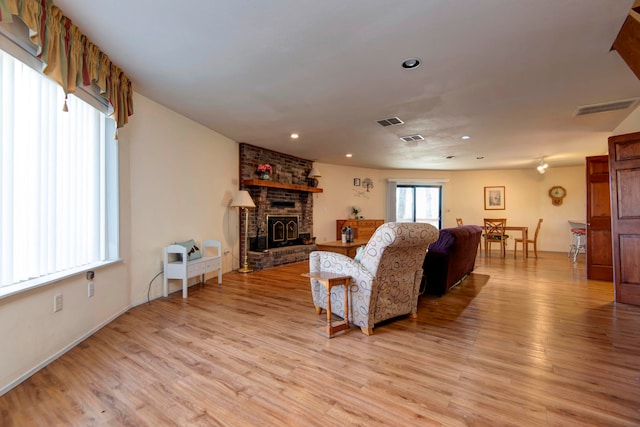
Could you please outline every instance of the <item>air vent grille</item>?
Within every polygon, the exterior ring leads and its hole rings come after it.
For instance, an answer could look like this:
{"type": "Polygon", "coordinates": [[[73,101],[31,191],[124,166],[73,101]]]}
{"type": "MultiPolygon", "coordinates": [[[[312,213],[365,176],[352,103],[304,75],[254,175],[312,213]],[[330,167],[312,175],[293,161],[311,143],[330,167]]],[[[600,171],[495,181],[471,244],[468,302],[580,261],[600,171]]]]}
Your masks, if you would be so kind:
{"type": "Polygon", "coordinates": [[[411,135],[400,137],[400,139],[404,142],[421,141],[426,139],[421,135],[417,134],[413,135],[411,135]]]}
{"type": "Polygon", "coordinates": [[[620,110],[627,109],[634,105],[637,101],[637,99],[630,99],[628,100],[617,101],[606,103],[589,105],[585,106],[579,106],[575,116],[591,114],[610,111],[620,110]]]}
{"type": "Polygon", "coordinates": [[[377,123],[384,127],[395,125],[400,125],[405,123],[402,120],[397,117],[391,117],[393,118],[381,119],[383,120],[378,120],[377,123]]]}

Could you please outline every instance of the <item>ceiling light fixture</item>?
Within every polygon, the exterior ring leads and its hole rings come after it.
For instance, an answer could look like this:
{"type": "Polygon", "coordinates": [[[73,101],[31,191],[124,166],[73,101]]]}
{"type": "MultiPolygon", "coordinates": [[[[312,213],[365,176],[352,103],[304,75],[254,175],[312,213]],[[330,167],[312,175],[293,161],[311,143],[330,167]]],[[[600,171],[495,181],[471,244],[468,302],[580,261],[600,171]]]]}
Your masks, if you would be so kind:
{"type": "Polygon", "coordinates": [[[299,134],[297,133],[291,133],[290,137],[293,139],[297,139],[299,138],[299,134]]]}
{"type": "Polygon", "coordinates": [[[544,174],[549,165],[544,161],[544,158],[541,158],[539,164],[536,169],[540,174],[544,174]]]}
{"type": "Polygon", "coordinates": [[[405,69],[414,69],[420,66],[421,62],[422,61],[418,58],[408,58],[402,62],[402,67],[405,69]]]}
{"type": "Polygon", "coordinates": [[[471,137],[468,135],[464,135],[460,137],[462,138],[460,139],[465,140],[469,140],[471,137]]]}
{"type": "Polygon", "coordinates": [[[348,158],[351,158],[353,155],[350,153],[346,154],[347,159],[348,158]]]}

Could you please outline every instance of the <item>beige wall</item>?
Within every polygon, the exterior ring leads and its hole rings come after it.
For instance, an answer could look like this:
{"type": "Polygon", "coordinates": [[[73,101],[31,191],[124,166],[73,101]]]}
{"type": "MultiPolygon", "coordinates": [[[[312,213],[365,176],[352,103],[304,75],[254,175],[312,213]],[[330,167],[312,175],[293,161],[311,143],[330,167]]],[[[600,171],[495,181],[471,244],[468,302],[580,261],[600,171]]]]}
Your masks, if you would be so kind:
{"type": "Polygon", "coordinates": [[[319,187],[323,188],[323,193],[314,193],[314,234],[318,243],[336,240],[336,219],[349,218],[353,205],[361,208],[362,215],[371,219],[385,219],[385,183],[380,180],[379,176],[380,172],[372,169],[357,168],[325,164],[316,162],[315,165],[323,176],[319,180],[319,187]],[[362,187],[353,187],[353,178],[363,179],[367,177],[374,179],[374,188],[368,193],[364,191],[362,187]]]}
{"type": "Polygon", "coordinates": [[[484,217],[505,216],[510,224],[527,226],[533,230],[539,217],[544,219],[539,238],[539,250],[561,252],[568,249],[569,235],[568,219],[584,220],[586,204],[585,171],[584,166],[549,168],[546,174],[540,175],[534,168],[528,169],[489,171],[434,171],[378,170],[346,167],[317,163],[322,173],[319,186],[325,191],[314,196],[314,231],[318,242],[335,240],[335,219],[349,217],[352,205],[360,206],[364,218],[385,219],[386,184],[388,179],[443,180],[443,227],[455,227],[455,217],[461,217],[466,224],[481,224],[484,217]],[[484,211],[484,186],[505,186],[506,209],[502,211],[484,211]],[[553,206],[547,192],[554,185],[561,185],[567,189],[567,196],[561,206],[553,206]],[[374,181],[374,187],[368,194],[361,187],[353,187],[353,178],[371,177],[374,181]]]}
{"type": "MultiPolygon", "coordinates": [[[[131,190],[131,216],[130,220],[131,248],[131,304],[136,305],[146,301],[149,283],[160,270],[164,247],[174,242],[193,238],[198,242],[209,239],[222,241],[223,251],[230,250],[223,257],[223,269],[226,273],[238,264],[231,254],[237,254],[238,215],[236,210],[227,207],[238,188],[238,144],[222,135],[143,97],[138,95],[135,101],[136,112],[130,124],[123,129],[128,138],[131,154],[130,186],[131,190]]],[[[162,294],[162,275],[152,282],[150,294],[152,299],[162,294]]],[[[172,280],[170,284],[170,292],[181,288],[181,281],[172,280]]]]}
{"type": "Polygon", "coordinates": [[[629,133],[640,132],[640,107],[636,107],[634,111],[633,110],[621,124],[616,127],[612,133],[612,135],[623,135],[629,133]]]}
{"type": "MultiPolygon", "coordinates": [[[[583,165],[578,167],[550,167],[544,175],[540,175],[534,168],[517,170],[456,172],[452,178],[449,190],[452,194],[445,204],[445,217],[447,226],[454,226],[456,217],[462,217],[465,223],[482,224],[483,217],[506,217],[509,225],[529,226],[532,234],[539,217],[544,219],[538,242],[539,250],[560,252],[568,250],[570,236],[570,228],[567,220],[584,220],[586,213],[586,200],[585,169],[583,165]],[[484,210],[484,186],[505,186],[505,210],[484,210]],[[554,185],[561,185],[568,191],[561,206],[553,206],[547,191],[554,185]]],[[[508,247],[513,249],[513,243],[508,241],[508,247]]],[[[517,231],[511,234],[518,235],[517,231]]]]}

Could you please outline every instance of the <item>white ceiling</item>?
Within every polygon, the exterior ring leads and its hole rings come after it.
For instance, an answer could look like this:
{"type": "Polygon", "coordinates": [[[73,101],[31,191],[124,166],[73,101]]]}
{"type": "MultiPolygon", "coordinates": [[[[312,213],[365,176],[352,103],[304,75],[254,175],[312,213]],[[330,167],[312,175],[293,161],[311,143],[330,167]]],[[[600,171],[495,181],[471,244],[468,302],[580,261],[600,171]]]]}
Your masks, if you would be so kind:
{"type": "Polygon", "coordinates": [[[132,79],[135,91],[232,139],[326,163],[382,168],[449,170],[534,167],[543,155],[551,166],[584,164],[584,156],[606,154],[607,138],[632,109],[581,116],[574,115],[579,106],[640,97],[640,83],[617,53],[609,50],[634,0],[201,0],[158,2],[146,0],[54,0],[55,4],[132,79]],[[415,70],[401,69],[401,62],[408,57],[421,57],[423,64],[415,70]],[[406,122],[404,126],[381,127],[376,120],[397,116],[406,122]],[[404,144],[398,137],[418,133],[427,140],[404,144]],[[299,141],[289,139],[291,131],[300,133],[299,141]],[[461,135],[471,135],[470,141],[460,140],[461,135]]]}

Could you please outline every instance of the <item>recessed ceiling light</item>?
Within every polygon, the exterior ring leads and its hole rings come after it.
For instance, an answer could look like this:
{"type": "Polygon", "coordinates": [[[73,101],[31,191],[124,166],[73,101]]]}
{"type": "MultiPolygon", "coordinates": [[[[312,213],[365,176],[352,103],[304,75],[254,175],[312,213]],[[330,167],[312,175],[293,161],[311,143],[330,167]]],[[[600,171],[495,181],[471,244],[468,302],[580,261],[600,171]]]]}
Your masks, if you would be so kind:
{"type": "Polygon", "coordinates": [[[469,140],[471,137],[468,135],[464,135],[460,137],[462,138],[460,139],[465,140],[469,140]]]}
{"type": "Polygon", "coordinates": [[[402,67],[406,69],[414,69],[420,66],[421,62],[422,61],[418,58],[408,58],[402,62],[402,67]]]}
{"type": "Polygon", "coordinates": [[[290,137],[293,139],[297,139],[299,138],[299,134],[297,133],[291,133],[290,137]]]}
{"type": "Polygon", "coordinates": [[[346,154],[347,159],[348,158],[351,158],[353,155],[350,153],[346,154]]]}

